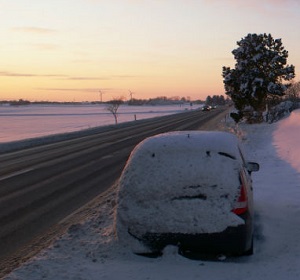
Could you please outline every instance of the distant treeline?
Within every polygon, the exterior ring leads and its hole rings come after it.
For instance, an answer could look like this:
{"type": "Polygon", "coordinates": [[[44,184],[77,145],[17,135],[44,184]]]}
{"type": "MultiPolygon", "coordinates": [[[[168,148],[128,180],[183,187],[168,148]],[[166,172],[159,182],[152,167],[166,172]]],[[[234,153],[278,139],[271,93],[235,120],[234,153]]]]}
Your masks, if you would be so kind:
{"type": "Polygon", "coordinates": [[[136,105],[134,106],[141,105],[156,105],[175,104],[183,104],[188,103],[201,104],[205,102],[201,100],[194,100],[192,101],[188,98],[170,97],[172,98],[164,97],[165,96],[161,97],[146,99],[138,99],[132,98],[132,99],[125,102],[126,103],[129,105],[136,105]]]}
{"type": "MultiPolygon", "coordinates": [[[[74,102],[42,101],[31,101],[20,99],[18,100],[4,100],[0,101],[0,104],[7,104],[13,106],[20,106],[33,104],[48,105],[76,105],[97,104],[108,104],[113,103],[117,100],[111,100],[103,102],[98,101],[84,102],[74,102]]],[[[192,101],[183,99],[179,100],[176,100],[168,98],[155,98],[153,99],[132,99],[127,101],[121,100],[120,101],[121,103],[131,105],[155,105],[176,104],[192,103],[199,104],[203,103],[205,102],[200,100],[192,101]]]]}
{"type": "Polygon", "coordinates": [[[61,104],[84,104],[81,102],[58,102],[40,101],[36,101],[32,102],[27,100],[20,99],[18,100],[4,100],[0,101],[0,104],[7,104],[13,106],[18,106],[34,104],[54,104],[52,105],[61,104]]]}
{"type": "MultiPolygon", "coordinates": [[[[203,104],[205,103],[209,105],[224,105],[228,103],[229,99],[221,95],[215,95],[212,97],[209,95],[205,101],[201,100],[190,100],[190,98],[185,98],[173,97],[169,98],[165,96],[147,99],[137,99],[133,98],[127,101],[121,100],[119,101],[122,103],[135,106],[140,105],[166,105],[191,103],[192,104],[203,104]]],[[[69,102],[47,101],[30,101],[22,99],[17,100],[4,100],[0,101],[0,104],[7,104],[13,106],[18,106],[34,104],[47,105],[76,105],[97,104],[109,104],[115,102],[115,99],[103,102],[98,101],[84,102],[69,102]]]]}
{"type": "Polygon", "coordinates": [[[207,105],[224,105],[229,104],[231,103],[231,99],[227,97],[226,98],[222,95],[214,95],[212,96],[207,96],[205,103],[207,105]]]}

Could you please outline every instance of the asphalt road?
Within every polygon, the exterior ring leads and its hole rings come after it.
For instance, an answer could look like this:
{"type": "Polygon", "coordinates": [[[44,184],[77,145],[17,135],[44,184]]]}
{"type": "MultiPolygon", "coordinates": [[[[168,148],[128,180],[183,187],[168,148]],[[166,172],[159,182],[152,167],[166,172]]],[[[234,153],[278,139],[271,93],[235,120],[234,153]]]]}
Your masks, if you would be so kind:
{"type": "Polygon", "coordinates": [[[59,232],[57,225],[69,215],[108,189],[119,177],[128,157],[134,146],[145,138],[149,136],[164,132],[178,130],[190,130],[199,129],[210,120],[215,118],[224,112],[227,108],[219,108],[208,112],[203,112],[199,110],[189,111],[183,113],[112,127],[94,134],[54,143],[1,154],[0,161],[0,277],[19,264],[25,259],[30,257],[43,247],[47,245],[50,239],[59,232]]]}

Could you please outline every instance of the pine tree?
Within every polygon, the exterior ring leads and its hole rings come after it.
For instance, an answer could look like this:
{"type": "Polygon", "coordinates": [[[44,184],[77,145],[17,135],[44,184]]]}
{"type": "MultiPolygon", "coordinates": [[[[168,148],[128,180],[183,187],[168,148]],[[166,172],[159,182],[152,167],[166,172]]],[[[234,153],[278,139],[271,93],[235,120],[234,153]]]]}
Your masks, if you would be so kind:
{"type": "Polygon", "coordinates": [[[232,100],[238,112],[238,119],[243,117],[244,110],[249,107],[257,114],[262,121],[262,113],[265,109],[267,98],[271,96],[283,96],[287,86],[283,84],[283,81],[289,81],[295,77],[295,69],[293,65],[287,65],[288,52],[283,47],[281,39],[273,39],[271,34],[248,34],[246,37],[237,42],[238,47],[232,51],[236,62],[234,70],[224,66],[223,67],[222,73],[225,92],[232,100]]]}

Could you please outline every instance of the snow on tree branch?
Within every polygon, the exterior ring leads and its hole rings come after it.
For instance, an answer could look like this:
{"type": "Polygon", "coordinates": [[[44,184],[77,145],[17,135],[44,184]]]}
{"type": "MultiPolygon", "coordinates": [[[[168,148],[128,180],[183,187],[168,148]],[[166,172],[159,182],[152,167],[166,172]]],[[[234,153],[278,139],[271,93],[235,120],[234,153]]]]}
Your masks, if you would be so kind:
{"type": "Polygon", "coordinates": [[[225,92],[232,100],[241,117],[243,116],[243,109],[251,107],[255,113],[255,115],[260,117],[260,122],[262,119],[262,113],[265,109],[267,98],[272,95],[283,96],[287,86],[282,82],[292,80],[295,76],[295,67],[292,65],[287,65],[288,52],[284,49],[281,39],[275,39],[269,34],[249,34],[237,42],[238,48],[234,49],[232,52],[236,61],[235,68],[223,67],[222,73],[225,92]]]}

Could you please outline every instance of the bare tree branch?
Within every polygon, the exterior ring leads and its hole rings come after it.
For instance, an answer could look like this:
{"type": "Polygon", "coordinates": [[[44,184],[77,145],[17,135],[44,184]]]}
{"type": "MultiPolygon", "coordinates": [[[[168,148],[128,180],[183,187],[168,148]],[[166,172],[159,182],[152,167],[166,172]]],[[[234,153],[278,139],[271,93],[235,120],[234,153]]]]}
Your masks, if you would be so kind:
{"type": "Polygon", "coordinates": [[[106,109],[113,114],[115,120],[115,124],[118,124],[118,110],[121,104],[123,104],[124,97],[115,97],[111,102],[107,105],[106,109]]]}

